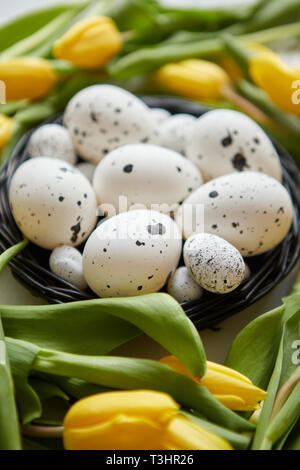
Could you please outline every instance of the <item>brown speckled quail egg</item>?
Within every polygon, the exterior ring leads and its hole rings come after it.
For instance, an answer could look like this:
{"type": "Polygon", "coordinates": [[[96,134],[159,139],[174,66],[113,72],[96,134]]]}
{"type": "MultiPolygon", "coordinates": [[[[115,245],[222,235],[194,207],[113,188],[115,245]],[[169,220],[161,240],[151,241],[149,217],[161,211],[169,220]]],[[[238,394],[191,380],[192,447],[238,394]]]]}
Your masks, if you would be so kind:
{"type": "Polygon", "coordinates": [[[95,194],[91,185],[79,170],[65,162],[54,158],[41,157],[28,160],[17,169],[10,184],[9,197],[11,207],[14,218],[19,228],[27,238],[44,249],[53,249],[62,245],[70,245],[77,246],[86,240],[96,223],[96,216],[97,206],[95,194]]]}
{"type": "Polygon", "coordinates": [[[172,296],[180,303],[192,301],[200,300],[203,294],[203,289],[196,282],[187,267],[181,265],[175,272],[170,279],[167,286],[167,292],[172,296]]]}
{"type": "Polygon", "coordinates": [[[83,275],[82,255],[77,249],[71,246],[61,246],[52,251],[49,261],[50,268],[52,272],[59,276],[63,279],[78,287],[79,289],[84,290],[88,287],[83,275]]]}
{"type": "Polygon", "coordinates": [[[82,172],[85,177],[92,183],[94,174],[96,167],[97,166],[93,164],[88,162],[81,162],[76,165],[76,167],[77,169],[82,172]]]}
{"type": "Polygon", "coordinates": [[[63,160],[71,164],[75,164],[77,158],[75,154],[71,137],[68,131],[64,127],[57,124],[48,124],[42,126],[35,131],[30,138],[28,151],[31,158],[40,157],[50,157],[63,160]]]}
{"type": "Polygon", "coordinates": [[[160,138],[159,142],[161,146],[171,149],[185,156],[186,148],[187,144],[190,139],[193,127],[197,121],[197,119],[191,115],[185,114],[178,114],[170,117],[160,124],[158,130],[160,138]]]}
{"type": "Polygon", "coordinates": [[[210,180],[216,177],[234,172],[249,171],[257,171],[270,175],[281,182],[282,174],[280,162],[276,149],[268,136],[258,124],[247,116],[239,112],[232,110],[219,109],[208,112],[198,119],[192,129],[191,136],[186,147],[186,156],[198,166],[203,172],[205,180],[210,180]]]}
{"type": "Polygon", "coordinates": [[[126,196],[129,208],[135,204],[143,204],[145,208],[150,208],[164,212],[170,212],[174,205],[184,200],[191,192],[199,187],[203,182],[201,174],[195,165],[176,152],[157,146],[146,144],[133,144],[116,149],[104,158],[98,165],[94,175],[93,186],[99,203],[111,204],[121,212],[119,205],[119,196],[126,196]],[[152,205],[166,205],[166,210],[159,208],[152,205]]]}
{"type": "Polygon", "coordinates": [[[194,233],[206,232],[220,236],[235,246],[244,257],[262,254],[278,245],[288,233],[292,222],[293,210],[292,202],[289,194],[282,184],[273,178],[258,172],[243,172],[241,173],[234,173],[217,178],[203,185],[185,200],[177,215],[177,222],[183,226],[184,237],[187,238],[194,233]],[[200,211],[194,210],[193,217],[188,217],[191,212],[191,207],[195,209],[200,207],[204,207],[204,220],[200,216],[197,221],[194,215],[200,211]]]}
{"type": "Polygon", "coordinates": [[[90,288],[101,297],[110,297],[133,296],[152,293],[160,290],[168,280],[176,268],[180,258],[182,249],[182,242],[181,233],[175,222],[168,216],[155,211],[141,210],[132,210],[107,219],[93,232],[86,243],[83,255],[83,263],[84,275],[90,288]]]}
{"type": "Polygon", "coordinates": [[[108,153],[118,147],[126,144],[139,142],[148,141],[153,134],[155,125],[148,107],[138,98],[127,91],[115,86],[109,85],[94,85],[81,91],[74,96],[69,103],[66,109],[64,117],[64,123],[72,136],[75,149],[83,159],[96,164],[108,153]]]}
{"type": "Polygon", "coordinates": [[[236,289],[243,281],[245,274],[245,264],[241,255],[237,249],[225,240],[217,236],[205,233],[192,235],[186,242],[184,246],[184,260],[186,265],[190,270],[196,282],[204,289],[217,294],[226,294],[236,289]]]}

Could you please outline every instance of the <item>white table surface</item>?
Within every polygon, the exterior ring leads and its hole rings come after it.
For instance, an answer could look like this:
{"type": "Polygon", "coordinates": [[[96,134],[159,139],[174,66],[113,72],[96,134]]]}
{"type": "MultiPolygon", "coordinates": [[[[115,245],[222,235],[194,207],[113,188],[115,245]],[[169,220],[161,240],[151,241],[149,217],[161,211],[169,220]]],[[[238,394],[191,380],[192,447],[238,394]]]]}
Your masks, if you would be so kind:
{"type": "MultiPolygon", "coordinates": [[[[222,362],[234,337],[244,326],[257,316],[275,307],[280,304],[281,298],[289,293],[295,279],[298,268],[291,275],[275,289],[262,300],[253,306],[229,319],[220,325],[220,331],[215,331],[207,330],[200,333],[205,345],[207,355],[210,360],[222,362]]],[[[42,299],[33,296],[20,284],[15,280],[8,267],[1,275],[0,286],[0,305],[8,304],[21,305],[33,305],[45,303],[42,299]]],[[[148,338],[143,336],[116,350],[117,354],[137,356],[151,358],[159,358],[165,353],[160,347],[148,338]]],[[[61,3],[57,0],[48,0],[44,3],[39,0],[10,0],[7,2],[1,2],[1,22],[11,18],[33,8],[40,8],[45,4],[48,6],[50,4],[61,3]]],[[[199,0],[191,0],[195,3],[200,4],[203,2],[212,5],[213,1],[199,0]]],[[[183,0],[172,0],[176,4],[183,0]]],[[[214,2],[222,3],[222,0],[214,0],[214,2]]],[[[241,0],[235,0],[236,4],[241,0]]],[[[170,0],[164,0],[170,3],[170,0]]],[[[62,0],[65,2],[69,0],[62,0]]]]}

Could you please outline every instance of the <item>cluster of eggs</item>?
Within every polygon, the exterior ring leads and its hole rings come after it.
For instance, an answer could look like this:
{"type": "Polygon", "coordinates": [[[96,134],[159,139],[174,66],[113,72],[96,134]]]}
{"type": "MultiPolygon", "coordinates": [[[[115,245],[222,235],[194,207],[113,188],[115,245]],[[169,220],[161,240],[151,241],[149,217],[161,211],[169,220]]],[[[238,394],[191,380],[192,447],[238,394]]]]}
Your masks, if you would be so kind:
{"type": "Polygon", "coordinates": [[[283,240],[291,227],[293,208],[289,194],[281,183],[282,177],[280,161],[276,150],[268,136],[254,121],[239,112],[228,110],[213,110],[198,118],[183,114],[173,116],[164,109],[151,109],[141,100],[127,91],[111,85],[96,85],[81,91],[72,98],[65,111],[63,125],[51,124],[42,126],[32,134],[29,144],[29,159],[19,167],[12,178],[9,195],[12,212],[18,227],[29,240],[41,247],[52,251],[49,262],[52,271],[84,291],[89,286],[99,297],[130,296],[155,292],[167,285],[167,291],[180,302],[200,299],[204,290],[219,294],[231,292],[239,286],[249,274],[244,258],[259,255],[273,248],[283,240]],[[97,216],[101,214],[107,215],[97,226],[97,216]],[[177,268],[182,253],[185,265],[177,268]],[[77,248],[84,243],[83,255],[77,248]]]}

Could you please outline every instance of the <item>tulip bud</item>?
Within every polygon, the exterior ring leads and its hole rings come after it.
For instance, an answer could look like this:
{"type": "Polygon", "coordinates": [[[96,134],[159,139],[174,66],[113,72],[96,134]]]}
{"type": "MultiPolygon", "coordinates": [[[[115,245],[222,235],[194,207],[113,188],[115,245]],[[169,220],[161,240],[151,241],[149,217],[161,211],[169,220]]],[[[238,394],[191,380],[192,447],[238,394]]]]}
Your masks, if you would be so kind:
{"type": "Polygon", "coordinates": [[[6,99],[10,101],[26,99],[36,100],[41,98],[48,94],[55,84],[57,79],[56,74],[48,61],[38,58],[25,57],[0,61],[0,79],[6,84],[6,99]]]}
{"type": "Polygon", "coordinates": [[[249,70],[251,77],[255,84],[267,93],[273,102],[286,112],[295,114],[300,117],[300,108],[299,99],[293,100],[293,94],[300,96],[295,88],[295,84],[298,84],[299,89],[300,77],[300,68],[291,67],[286,65],[276,53],[267,53],[263,53],[252,56],[249,61],[249,70]]]}
{"type": "Polygon", "coordinates": [[[156,86],[164,90],[193,99],[202,100],[216,100],[222,98],[222,91],[229,83],[229,78],[225,71],[218,65],[208,61],[194,59],[190,59],[175,63],[168,64],[162,67],[154,74],[153,78],[156,86]]]}
{"type": "Polygon", "coordinates": [[[7,143],[11,136],[13,131],[13,119],[10,118],[4,115],[0,115],[0,152],[1,152],[7,143]]]}
{"type": "Polygon", "coordinates": [[[122,37],[116,25],[112,19],[105,17],[93,17],[81,21],[76,24],[54,44],[53,54],[56,58],[65,60],[70,62],[77,67],[92,68],[98,68],[108,63],[122,48],[122,37]]]}
{"type": "Polygon", "coordinates": [[[183,417],[178,415],[179,405],[167,394],[161,392],[141,390],[137,391],[131,391],[109,392],[85,398],[79,401],[69,410],[64,421],[64,444],[66,449],[71,450],[183,450],[206,448],[211,449],[231,449],[230,445],[223,439],[207,431],[183,417]]]}
{"type": "Polygon", "coordinates": [[[266,398],[266,392],[254,385],[247,377],[232,369],[212,362],[207,361],[207,374],[202,380],[192,376],[182,364],[173,356],[168,356],[158,361],[166,365],[167,365],[178,372],[191,378],[197,383],[206,387],[222,404],[235,411],[250,411],[259,409],[260,407],[259,403],[266,398]]]}

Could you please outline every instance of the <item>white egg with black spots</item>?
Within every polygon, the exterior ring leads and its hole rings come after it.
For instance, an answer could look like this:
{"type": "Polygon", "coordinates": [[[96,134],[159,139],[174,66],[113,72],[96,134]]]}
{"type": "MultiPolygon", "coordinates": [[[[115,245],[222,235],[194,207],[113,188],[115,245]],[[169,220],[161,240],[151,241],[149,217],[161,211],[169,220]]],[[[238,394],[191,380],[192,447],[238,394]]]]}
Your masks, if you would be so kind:
{"type": "Polygon", "coordinates": [[[244,114],[233,110],[220,109],[208,112],[198,119],[192,130],[189,141],[186,147],[186,156],[198,166],[203,172],[206,181],[232,172],[253,171],[261,172],[273,177],[279,181],[282,179],[282,172],[279,157],[275,148],[271,140],[261,127],[254,121],[244,114]]]}
{"type": "Polygon", "coordinates": [[[40,127],[30,136],[28,151],[31,158],[42,157],[47,157],[61,159],[71,164],[75,164],[77,158],[75,154],[71,137],[68,131],[64,127],[57,124],[48,124],[40,127]]]}
{"type": "Polygon", "coordinates": [[[123,213],[105,220],[91,235],[86,243],[83,255],[83,263],[84,275],[90,288],[100,297],[111,297],[134,296],[152,293],[160,290],[168,280],[178,265],[182,249],[182,242],[181,233],[175,222],[169,217],[156,211],[138,210],[123,213]]]}
{"type": "Polygon", "coordinates": [[[203,182],[201,174],[197,167],[178,153],[161,147],[147,144],[133,144],[116,149],[104,158],[98,165],[94,175],[93,185],[99,204],[109,204],[116,208],[118,212],[122,212],[136,204],[164,212],[175,211],[180,203],[193,191],[199,187],[203,182]],[[119,202],[119,196],[126,197],[126,205],[121,209],[119,202]]]}
{"type": "Polygon", "coordinates": [[[76,165],[76,167],[92,184],[94,174],[96,167],[97,166],[93,164],[88,162],[81,162],[76,165]]]}
{"type": "Polygon", "coordinates": [[[81,290],[85,290],[87,287],[87,283],[83,275],[83,270],[82,255],[76,248],[69,246],[61,246],[52,251],[49,261],[50,268],[52,272],[60,277],[66,281],[76,286],[81,290]]]}
{"type": "Polygon", "coordinates": [[[158,131],[160,136],[160,145],[167,148],[171,149],[183,155],[185,155],[187,143],[189,142],[192,130],[194,126],[197,121],[197,119],[191,115],[185,114],[179,114],[172,116],[159,125],[158,131]]]}
{"type": "Polygon", "coordinates": [[[108,153],[120,146],[132,143],[148,141],[154,132],[154,122],[148,108],[143,101],[127,91],[115,86],[109,85],[95,85],[82,90],[73,97],[67,106],[64,117],[64,124],[68,129],[73,139],[73,143],[77,152],[83,159],[96,164],[108,153]]]}
{"type": "Polygon", "coordinates": [[[202,288],[213,293],[220,294],[224,294],[234,291],[242,282],[245,275],[245,264],[241,255],[237,249],[225,240],[217,236],[205,233],[192,235],[186,242],[184,246],[184,260],[186,265],[190,270],[195,280],[202,288]]]}
{"type": "Polygon", "coordinates": [[[152,108],[151,110],[150,108],[151,115],[154,120],[156,125],[160,125],[168,119],[171,115],[171,114],[168,110],[161,108],[152,108]]]}
{"type": "Polygon", "coordinates": [[[9,200],[14,218],[19,228],[25,236],[34,243],[45,249],[53,249],[62,245],[71,245],[76,246],[84,242],[95,226],[96,222],[97,203],[94,191],[90,183],[79,170],[65,162],[51,158],[41,157],[28,160],[17,169],[12,178],[9,191],[9,200]]]}
{"type": "Polygon", "coordinates": [[[188,302],[193,301],[200,300],[203,294],[203,289],[196,282],[187,267],[182,266],[177,269],[170,279],[167,286],[167,292],[172,296],[180,303],[188,302]]]}
{"type": "Polygon", "coordinates": [[[194,233],[204,232],[218,235],[234,245],[244,257],[254,256],[264,253],[278,245],[286,236],[291,226],[293,214],[293,205],[289,194],[283,185],[273,178],[264,174],[255,172],[243,172],[241,173],[234,173],[217,178],[203,185],[184,201],[177,215],[177,221],[183,228],[184,237],[187,238],[194,233]],[[204,213],[198,212],[196,208],[203,208],[204,213]]]}

